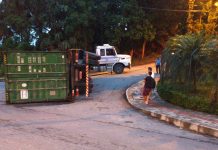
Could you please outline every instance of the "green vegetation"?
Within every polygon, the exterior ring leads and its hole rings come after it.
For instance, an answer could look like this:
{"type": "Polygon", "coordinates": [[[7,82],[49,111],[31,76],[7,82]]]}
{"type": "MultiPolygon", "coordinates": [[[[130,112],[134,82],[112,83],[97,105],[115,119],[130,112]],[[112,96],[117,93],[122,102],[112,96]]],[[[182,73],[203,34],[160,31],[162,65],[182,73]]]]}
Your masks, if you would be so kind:
{"type": "MultiPolygon", "coordinates": [[[[218,16],[217,14],[218,8],[215,3],[216,3],[216,0],[208,0],[204,1],[195,1],[194,5],[193,3],[193,9],[199,10],[201,10],[201,12],[197,13],[189,13],[189,16],[187,20],[188,24],[188,31],[191,32],[200,32],[203,30],[210,34],[218,34],[217,25],[218,16]]],[[[191,7],[188,8],[190,8],[192,9],[191,7]]]]}
{"type": "Polygon", "coordinates": [[[3,0],[0,4],[0,39],[3,43],[0,47],[5,50],[13,50],[17,49],[22,50],[65,50],[68,48],[82,48],[90,51],[93,50],[96,45],[101,45],[107,43],[114,45],[119,48],[121,53],[129,53],[129,51],[133,49],[142,55],[142,59],[148,49],[155,49],[150,46],[149,43],[155,41],[160,44],[162,49],[167,37],[174,35],[177,33],[181,33],[183,29],[179,30],[178,26],[184,24],[186,15],[183,13],[166,12],[154,11],[146,8],[158,7],[165,9],[186,9],[187,5],[185,0],[174,3],[170,0],[166,2],[165,0],[158,0],[156,1],[146,0],[81,0],[14,0],[3,0]]]}
{"type": "Polygon", "coordinates": [[[2,77],[3,79],[4,73],[4,69],[3,60],[3,56],[1,52],[0,55],[0,81],[2,77]]]}
{"type": "Polygon", "coordinates": [[[158,87],[158,91],[159,95],[167,101],[173,104],[180,106],[184,108],[205,112],[218,115],[218,105],[216,102],[215,104],[211,102],[210,96],[208,96],[210,92],[208,91],[202,90],[201,92],[200,88],[201,89],[205,88],[203,87],[198,86],[199,90],[200,91],[193,93],[187,93],[186,91],[182,91],[184,90],[184,86],[180,87],[178,85],[172,84],[168,84],[164,83],[166,84],[159,84],[158,87]]]}
{"type": "Polygon", "coordinates": [[[2,64],[0,64],[0,78],[3,78],[4,74],[4,65],[2,64]]]}
{"type": "Polygon", "coordinates": [[[172,102],[187,108],[209,112],[217,114],[218,92],[218,64],[217,13],[218,7],[213,6],[215,1],[209,0],[202,2],[195,2],[193,5],[198,12],[189,12],[179,10],[185,10],[192,9],[188,4],[187,0],[121,0],[22,0],[3,0],[0,4],[0,51],[15,50],[44,50],[49,51],[56,50],[60,50],[64,51],[69,48],[81,48],[89,51],[93,51],[97,45],[107,44],[106,43],[116,46],[120,53],[131,53],[133,65],[138,65],[153,62],[157,52],[158,55],[165,48],[162,55],[162,64],[161,83],[159,86],[160,95],[172,102]],[[199,32],[196,34],[189,34],[183,35],[188,32],[199,32]],[[198,33],[205,28],[205,32],[198,33]]]}
{"type": "Polygon", "coordinates": [[[186,108],[190,108],[196,110],[212,113],[218,114],[218,40],[217,36],[211,36],[207,35],[203,32],[197,34],[190,34],[178,36],[171,38],[168,42],[167,47],[164,51],[162,56],[161,81],[158,90],[161,96],[165,99],[173,103],[173,104],[177,104],[186,108]]]}

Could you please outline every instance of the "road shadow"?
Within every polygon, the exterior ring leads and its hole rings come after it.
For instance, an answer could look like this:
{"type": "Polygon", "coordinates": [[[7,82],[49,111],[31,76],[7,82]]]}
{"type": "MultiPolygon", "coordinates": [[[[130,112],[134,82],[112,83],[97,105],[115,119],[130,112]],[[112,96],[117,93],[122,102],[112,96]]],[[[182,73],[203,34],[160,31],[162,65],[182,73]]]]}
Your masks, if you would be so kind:
{"type": "Polygon", "coordinates": [[[29,103],[15,104],[9,104],[7,105],[11,105],[17,108],[28,107],[35,107],[50,106],[55,106],[68,105],[72,103],[73,102],[66,101],[62,101],[64,102],[37,102],[29,103]]]}

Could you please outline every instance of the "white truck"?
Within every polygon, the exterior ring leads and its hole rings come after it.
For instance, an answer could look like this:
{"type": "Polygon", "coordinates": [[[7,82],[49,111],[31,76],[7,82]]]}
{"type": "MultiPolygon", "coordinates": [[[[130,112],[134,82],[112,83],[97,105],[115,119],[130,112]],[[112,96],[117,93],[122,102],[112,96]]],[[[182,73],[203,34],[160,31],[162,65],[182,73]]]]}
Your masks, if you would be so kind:
{"type": "Polygon", "coordinates": [[[104,70],[106,71],[108,67],[109,69],[111,66],[111,71],[113,71],[117,74],[119,74],[123,73],[125,67],[126,68],[131,68],[131,57],[130,55],[118,54],[117,53],[115,47],[108,44],[104,44],[103,46],[97,46],[96,49],[96,54],[102,57],[98,60],[99,62],[99,67],[103,67],[107,68],[104,70]]]}

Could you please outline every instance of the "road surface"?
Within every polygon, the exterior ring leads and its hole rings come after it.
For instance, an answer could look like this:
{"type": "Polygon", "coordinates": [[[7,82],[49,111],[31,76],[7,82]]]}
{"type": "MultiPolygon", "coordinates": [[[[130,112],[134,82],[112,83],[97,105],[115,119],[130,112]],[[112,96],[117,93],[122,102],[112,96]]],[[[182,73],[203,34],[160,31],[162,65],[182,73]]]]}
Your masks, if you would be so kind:
{"type": "Polygon", "coordinates": [[[130,85],[143,79],[147,66],[140,66],[138,67],[134,67],[130,70],[132,71],[126,70],[124,74],[118,75],[111,75],[107,74],[93,77],[94,87],[93,92],[88,99],[80,98],[74,103],[46,103],[34,104],[8,105],[4,104],[4,84],[0,83],[0,94],[1,98],[0,107],[0,150],[85,150],[168,150],[213,150],[218,149],[218,139],[193,133],[189,131],[185,131],[152,118],[148,117],[134,109],[128,104],[125,98],[125,91],[130,85]]]}

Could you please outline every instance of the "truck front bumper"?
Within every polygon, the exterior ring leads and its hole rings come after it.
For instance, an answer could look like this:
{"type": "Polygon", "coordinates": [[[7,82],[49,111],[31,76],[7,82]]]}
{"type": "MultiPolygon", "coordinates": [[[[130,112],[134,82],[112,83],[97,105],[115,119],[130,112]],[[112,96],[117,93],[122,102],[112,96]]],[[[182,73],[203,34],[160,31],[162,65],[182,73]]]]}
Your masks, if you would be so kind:
{"type": "Polygon", "coordinates": [[[131,64],[129,62],[127,68],[131,69],[131,64]]]}

